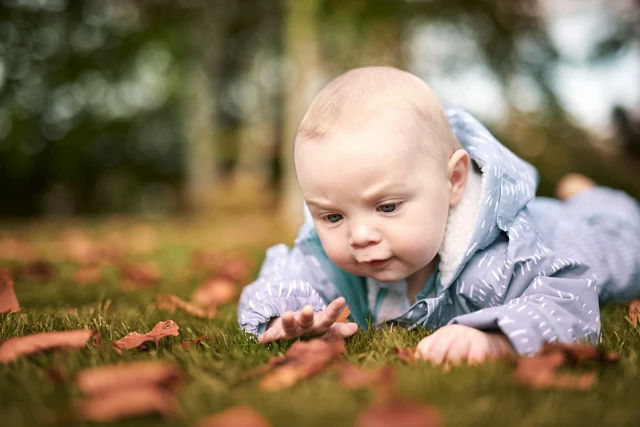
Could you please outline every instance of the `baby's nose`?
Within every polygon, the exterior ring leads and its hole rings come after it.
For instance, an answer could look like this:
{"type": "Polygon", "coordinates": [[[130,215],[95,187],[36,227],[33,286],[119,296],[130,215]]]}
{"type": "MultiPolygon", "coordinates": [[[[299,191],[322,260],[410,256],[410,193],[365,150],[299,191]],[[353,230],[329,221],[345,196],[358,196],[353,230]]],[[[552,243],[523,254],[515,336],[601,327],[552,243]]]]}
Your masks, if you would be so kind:
{"type": "Polygon", "coordinates": [[[380,233],[373,227],[368,224],[363,222],[360,222],[353,225],[350,230],[350,242],[349,242],[352,247],[360,247],[367,246],[373,244],[379,243],[381,239],[380,233]]]}

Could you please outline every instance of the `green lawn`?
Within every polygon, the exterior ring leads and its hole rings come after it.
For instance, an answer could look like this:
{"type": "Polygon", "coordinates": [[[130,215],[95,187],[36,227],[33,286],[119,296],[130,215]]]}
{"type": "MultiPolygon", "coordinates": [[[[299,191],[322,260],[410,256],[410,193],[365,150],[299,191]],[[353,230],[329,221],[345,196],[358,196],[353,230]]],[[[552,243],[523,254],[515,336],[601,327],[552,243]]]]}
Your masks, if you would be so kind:
{"type": "MultiPolygon", "coordinates": [[[[84,368],[120,362],[162,360],[177,362],[186,376],[178,394],[181,411],[171,419],[152,415],[119,421],[116,425],[193,425],[197,419],[241,403],[251,406],[275,426],[351,426],[357,414],[373,400],[373,390],[343,390],[333,370],[327,370],[280,392],[262,392],[256,379],[245,379],[244,374],[287,350],[288,343],[263,346],[236,327],[236,304],[223,305],[214,319],[199,319],[179,311],[169,313],[155,308],[156,295],[165,291],[186,298],[209,274],[192,260],[195,251],[215,248],[222,254],[231,253],[249,257],[255,264],[250,276],[255,275],[265,248],[278,240],[291,239],[292,235],[278,231],[278,224],[251,211],[239,216],[222,213],[209,218],[153,219],[107,218],[68,222],[44,221],[25,223],[7,223],[0,225],[0,241],[10,239],[27,242],[37,259],[51,262],[56,270],[52,278],[41,280],[24,273],[16,278],[16,294],[23,310],[12,314],[0,314],[0,340],[36,332],[82,328],[98,329],[106,348],[101,349],[88,345],[79,350],[59,350],[28,356],[0,367],[0,425],[9,426],[54,425],[85,425],[74,419],[73,406],[81,396],[72,378],[84,368]],[[105,262],[103,278],[96,284],[79,285],[72,280],[78,264],[66,257],[59,243],[72,234],[84,233],[98,244],[106,242],[124,249],[120,261],[155,261],[160,269],[160,281],[151,289],[123,290],[116,262],[105,262]],[[165,338],[149,351],[129,350],[120,355],[111,348],[111,343],[132,331],[147,332],[160,320],[173,319],[180,327],[180,336],[165,338]],[[183,349],[180,342],[205,335],[209,336],[201,345],[183,349]]],[[[396,347],[414,346],[428,331],[392,329],[361,331],[347,341],[346,359],[367,369],[393,364],[397,370],[396,395],[427,403],[439,411],[447,426],[535,426],[586,425],[631,426],[640,424],[640,329],[629,322],[625,305],[603,308],[603,348],[621,354],[619,363],[607,365],[591,364],[570,371],[597,370],[597,383],[591,390],[532,390],[516,384],[512,378],[514,364],[499,361],[478,367],[456,367],[448,372],[421,362],[414,367],[399,360],[393,352],[396,347]]],[[[15,269],[25,265],[27,258],[11,257],[6,246],[0,259],[0,266],[15,269]]]]}

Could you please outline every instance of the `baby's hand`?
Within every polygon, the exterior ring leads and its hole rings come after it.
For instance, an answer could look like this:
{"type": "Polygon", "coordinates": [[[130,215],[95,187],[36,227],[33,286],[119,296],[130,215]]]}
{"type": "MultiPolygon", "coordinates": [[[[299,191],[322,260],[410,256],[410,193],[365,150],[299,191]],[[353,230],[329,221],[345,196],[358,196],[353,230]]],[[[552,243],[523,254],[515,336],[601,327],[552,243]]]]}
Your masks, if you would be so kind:
{"type": "Polygon", "coordinates": [[[278,340],[292,339],[300,336],[321,335],[326,333],[346,337],[351,336],[357,331],[358,327],[356,323],[336,323],[337,320],[345,304],[345,300],[342,296],[331,302],[325,309],[319,312],[314,312],[313,308],[309,305],[304,306],[300,311],[296,312],[287,311],[280,317],[272,320],[266,331],[258,337],[258,341],[262,343],[266,343],[278,340]]]}
{"type": "Polygon", "coordinates": [[[451,324],[441,328],[419,342],[415,355],[435,364],[458,364],[465,361],[470,364],[480,363],[488,359],[497,359],[508,355],[515,354],[513,348],[505,336],[501,333],[495,332],[490,333],[466,326],[457,324],[451,324]]]}

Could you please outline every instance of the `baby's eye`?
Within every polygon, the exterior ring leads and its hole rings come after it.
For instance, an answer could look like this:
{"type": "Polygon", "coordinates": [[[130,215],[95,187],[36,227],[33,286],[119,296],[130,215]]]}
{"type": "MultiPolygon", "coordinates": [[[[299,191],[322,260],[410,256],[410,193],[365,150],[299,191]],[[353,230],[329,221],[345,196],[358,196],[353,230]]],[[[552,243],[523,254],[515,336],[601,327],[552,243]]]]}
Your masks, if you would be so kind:
{"type": "Polygon", "coordinates": [[[343,218],[341,214],[329,214],[324,217],[327,221],[328,221],[332,223],[336,223],[338,222],[343,218]]]}
{"type": "Polygon", "coordinates": [[[387,203],[379,206],[378,205],[378,210],[383,212],[385,213],[389,213],[394,212],[397,208],[397,203],[387,203]]]}

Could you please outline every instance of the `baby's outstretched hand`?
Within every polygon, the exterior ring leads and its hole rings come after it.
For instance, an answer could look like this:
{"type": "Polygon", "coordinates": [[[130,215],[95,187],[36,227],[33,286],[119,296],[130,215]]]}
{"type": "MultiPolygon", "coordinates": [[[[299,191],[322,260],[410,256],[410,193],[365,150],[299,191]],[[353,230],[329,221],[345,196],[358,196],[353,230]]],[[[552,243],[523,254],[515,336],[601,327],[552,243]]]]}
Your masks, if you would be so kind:
{"type": "Polygon", "coordinates": [[[500,333],[486,332],[467,326],[456,324],[451,324],[441,328],[419,342],[416,351],[416,356],[424,359],[435,364],[458,364],[464,362],[471,364],[480,363],[488,359],[495,359],[515,354],[513,348],[505,336],[500,333]]]}
{"type": "Polygon", "coordinates": [[[287,311],[280,317],[272,320],[266,331],[258,337],[258,342],[265,343],[285,339],[291,339],[303,336],[321,335],[326,333],[346,337],[351,336],[357,331],[358,327],[356,323],[336,323],[344,306],[346,301],[342,296],[329,303],[326,308],[319,312],[314,312],[313,308],[309,305],[304,306],[300,311],[295,312],[287,311]]]}

